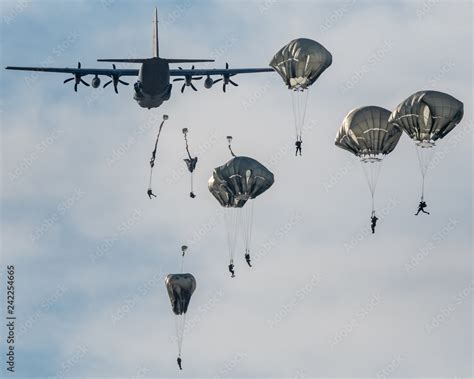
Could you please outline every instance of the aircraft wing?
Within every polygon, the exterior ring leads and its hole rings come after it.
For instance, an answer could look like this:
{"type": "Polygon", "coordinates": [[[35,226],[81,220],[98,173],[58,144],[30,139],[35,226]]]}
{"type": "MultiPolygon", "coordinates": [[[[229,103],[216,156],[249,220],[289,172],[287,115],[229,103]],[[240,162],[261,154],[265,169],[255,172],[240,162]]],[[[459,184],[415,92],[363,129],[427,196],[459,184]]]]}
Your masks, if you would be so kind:
{"type": "Polygon", "coordinates": [[[170,69],[170,76],[185,76],[187,75],[198,76],[227,75],[233,76],[239,74],[255,73],[264,72],[271,72],[275,69],[268,67],[270,68],[243,68],[231,69],[227,68],[223,69],[170,69]]]}
{"type": "Polygon", "coordinates": [[[106,69],[84,68],[60,68],[38,67],[29,67],[7,66],[6,69],[11,70],[30,71],[49,72],[60,73],[79,74],[80,76],[93,75],[97,75],[110,76],[114,75],[125,76],[138,76],[140,70],[136,69],[106,69]]]}

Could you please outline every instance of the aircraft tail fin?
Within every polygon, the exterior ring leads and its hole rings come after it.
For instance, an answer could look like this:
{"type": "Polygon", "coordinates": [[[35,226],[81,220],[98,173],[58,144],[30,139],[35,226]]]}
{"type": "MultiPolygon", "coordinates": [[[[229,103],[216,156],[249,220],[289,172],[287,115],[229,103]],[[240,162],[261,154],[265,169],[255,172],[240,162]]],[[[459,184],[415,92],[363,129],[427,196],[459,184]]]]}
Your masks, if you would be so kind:
{"type": "MultiPolygon", "coordinates": [[[[158,29],[158,12],[156,6],[155,9],[153,23],[152,50],[153,58],[143,58],[145,59],[137,58],[113,59],[99,59],[96,61],[103,62],[126,63],[143,63],[159,59],[159,52],[158,29]]],[[[211,62],[215,61],[212,59],[168,59],[164,58],[162,59],[168,63],[194,63],[211,62]]]]}
{"type": "Polygon", "coordinates": [[[153,23],[153,35],[152,42],[153,42],[152,49],[154,59],[159,57],[159,49],[158,30],[158,12],[156,7],[155,6],[155,11],[153,23]]]}

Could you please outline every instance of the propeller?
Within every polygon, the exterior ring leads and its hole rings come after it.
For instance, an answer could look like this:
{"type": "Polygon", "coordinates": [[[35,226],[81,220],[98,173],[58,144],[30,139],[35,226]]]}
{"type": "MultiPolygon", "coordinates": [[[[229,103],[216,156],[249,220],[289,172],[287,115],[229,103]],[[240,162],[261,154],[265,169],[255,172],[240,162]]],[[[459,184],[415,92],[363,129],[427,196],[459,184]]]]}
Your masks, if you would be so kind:
{"type": "MultiPolygon", "coordinates": [[[[213,84],[214,84],[220,81],[223,81],[223,92],[226,92],[226,88],[228,84],[231,84],[235,86],[237,86],[239,85],[229,78],[237,74],[232,74],[226,73],[222,75],[222,78],[220,78],[214,81],[213,84]]],[[[230,64],[226,63],[226,69],[229,69],[229,65],[230,64]]]]}
{"type": "MultiPolygon", "coordinates": [[[[73,80],[75,80],[74,89],[75,92],[77,92],[77,88],[80,83],[81,83],[87,86],[90,86],[90,84],[89,84],[82,79],[82,75],[79,73],[75,73],[73,77],[68,79],[64,80],[64,84],[69,82],[73,80]]],[[[81,67],[81,63],[79,61],[78,63],[78,69],[82,68],[81,67]]]]}
{"type": "MultiPolygon", "coordinates": [[[[186,86],[190,86],[194,91],[197,91],[197,88],[193,85],[192,81],[195,80],[200,80],[203,78],[202,76],[198,77],[193,77],[192,74],[186,74],[185,73],[184,78],[179,78],[173,79],[173,82],[180,81],[184,81],[184,82],[181,88],[181,93],[183,93],[186,86]]],[[[195,68],[194,64],[191,68],[191,70],[194,70],[194,66],[195,68]]],[[[178,67],[179,70],[183,70],[183,68],[182,67],[178,67]]]]}
{"type": "MultiPolygon", "coordinates": [[[[129,86],[129,83],[122,81],[119,74],[114,73],[109,76],[113,79],[104,84],[103,88],[106,88],[109,84],[113,83],[115,93],[119,94],[118,93],[118,83],[129,86]]],[[[116,69],[116,65],[114,64],[112,64],[114,72],[116,69]]]]}

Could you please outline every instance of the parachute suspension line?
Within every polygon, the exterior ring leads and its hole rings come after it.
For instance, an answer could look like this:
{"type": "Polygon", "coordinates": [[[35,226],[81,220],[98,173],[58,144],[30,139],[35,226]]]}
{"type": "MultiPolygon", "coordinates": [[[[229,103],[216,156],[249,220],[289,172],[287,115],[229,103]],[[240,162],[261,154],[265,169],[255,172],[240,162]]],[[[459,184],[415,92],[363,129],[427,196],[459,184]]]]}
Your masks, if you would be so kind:
{"type": "Polygon", "coordinates": [[[149,184],[147,193],[150,199],[153,196],[157,197],[155,196],[157,195],[153,194],[152,187],[152,181],[153,169],[155,164],[157,149],[157,147],[163,126],[168,117],[167,115],[163,115],[163,119],[159,127],[159,130],[156,139],[153,152],[149,163],[150,165],[150,169],[149,184]]]}
{"type": "Polygon", "coordinates": [[[372,215],[376,214],[375,213],[375,192],[379,176],[382,163],[382,160],[363,160],[362,158],[361,162],[362,166],[369,188],[371,194],[372,210],[372,215]]]}
{"type": "Polygon", "coordinates": [[[233,261],[235,254],[237,238],[238,230],[238,209],[226,208],[224,215],[226,227],[227,241],[228,245],[229,257],[231,264],[233,261]]]}
{"type": "Polygon", "coordinates": [[[252,234],[253,216],[254,205],[254,201],[249,200],[246,204],[241,210],[241,215],[240,213],[241,218],[240,220],[241,228],[240,228],[245,247],[245,253],[250,253],[250,247],[252,234]]]}
{"type": "Polygon", "coordinates": [[[176,335],[178,347],[178,356],[181,357],[183,340],[184,339],[185,323],[186,313],[184,313],[180,315],[176,315],[175,320],[176,331],[176,335]]]}
{"type": "Polygon", "coordinates": [[[292,105],[294,120],[295,128],[295,132],[297,141],[302,141],[302,133],[304,124],[307,105],[308,99],[308,89],[304,90],[300,88],[298,88],[292,91],[292,105]]]}
{"type": "Polygon", "coordinates": [[[421,175],[422,175],[421,196],[421,201],[424,201],[425,180],[431,161],[433,153],[433,147],[423,147],[417,144],[415,146],[420,167],[421,175]]]}
{"type": "Polygon", "coordinates": [[[303,100],[304,102],[302,112],[303,110],[302,117],[300,131],[300,142],[301,140],[302,134],[304,126],[305,119],[307,106],[309,95],[309,89],[305,89],[307,90],[303,91],[303,100]]]}

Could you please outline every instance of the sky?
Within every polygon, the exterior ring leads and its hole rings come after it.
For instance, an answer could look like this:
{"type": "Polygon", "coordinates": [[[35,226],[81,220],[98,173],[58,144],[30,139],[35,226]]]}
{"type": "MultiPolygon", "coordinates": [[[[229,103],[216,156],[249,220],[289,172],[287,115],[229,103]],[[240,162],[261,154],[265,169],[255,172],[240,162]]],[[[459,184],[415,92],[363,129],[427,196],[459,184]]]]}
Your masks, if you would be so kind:
{"type": "Polygon", "coordinates": [[[111,67],[97,58],[151,57],[153,9],[158,6],[161,57],[216,59],[197,67],[267,67],[274,53],[291,40],[302,36],[320,42],[332,53],[333,63],[310,89],[302,157],[294,157],[294,132],[290,93],[276,72],[233,77],[239,85],[223,94],[220,87],[181,92],[174,86],[171,99],[155,110],[141,109],[132,99],[133,86],[95,90],[81,85],[75,94],[66,74],[0,71],[1,151],[1,297],[6,298],[6,266],[15,265],[15,374],[6,372],[6,327],[2,327],[2,375],[21,378],[66,377],[377,377],[473,377],[472,165],[472,57],[473,3],[458,1],[195,1],[1,1],[1,65],[32,65],[63,67],[111,67]],[[375,195],[379,220],[375,236],[370,233],[370,195],[360,164],[350,153],[334,146],[335,135],[345,115],[353,108],[374,104],[392,110],[411,93],[425,89],[447,92],[464,103],[464,119],[437,147],[427,179],[425,197],[431,215],[414,216],[420,196],[420,172],[413,142],[404,134],[396,148],[384,161],[375,195]],[[231,279],[227,270],[228,256],[222,209],[206,188],[213,169],[230,159],[225,136],[232,135],[234,152],[257,159],[275,174],[275,184],[255,202],[252,248],[254,267],[247,268],[240,243],[236,259],[236,278],[231,279]],[[183,348],[183,372],[177,369],[174,319],[164,282],[166,274],[180,271],[180,246],[189,245],[184,269],[196,277],[197,287],[189,306],[183,348]],[[161,135],[154,175],[155,200],[146,197],[150,156],[161,115],[170,115],[161,135]],[[194,179],[196,199],[189,198],[189,177],[185,165],[184,127],[188,128],[191,153],[199,157],[194,179]]]}

